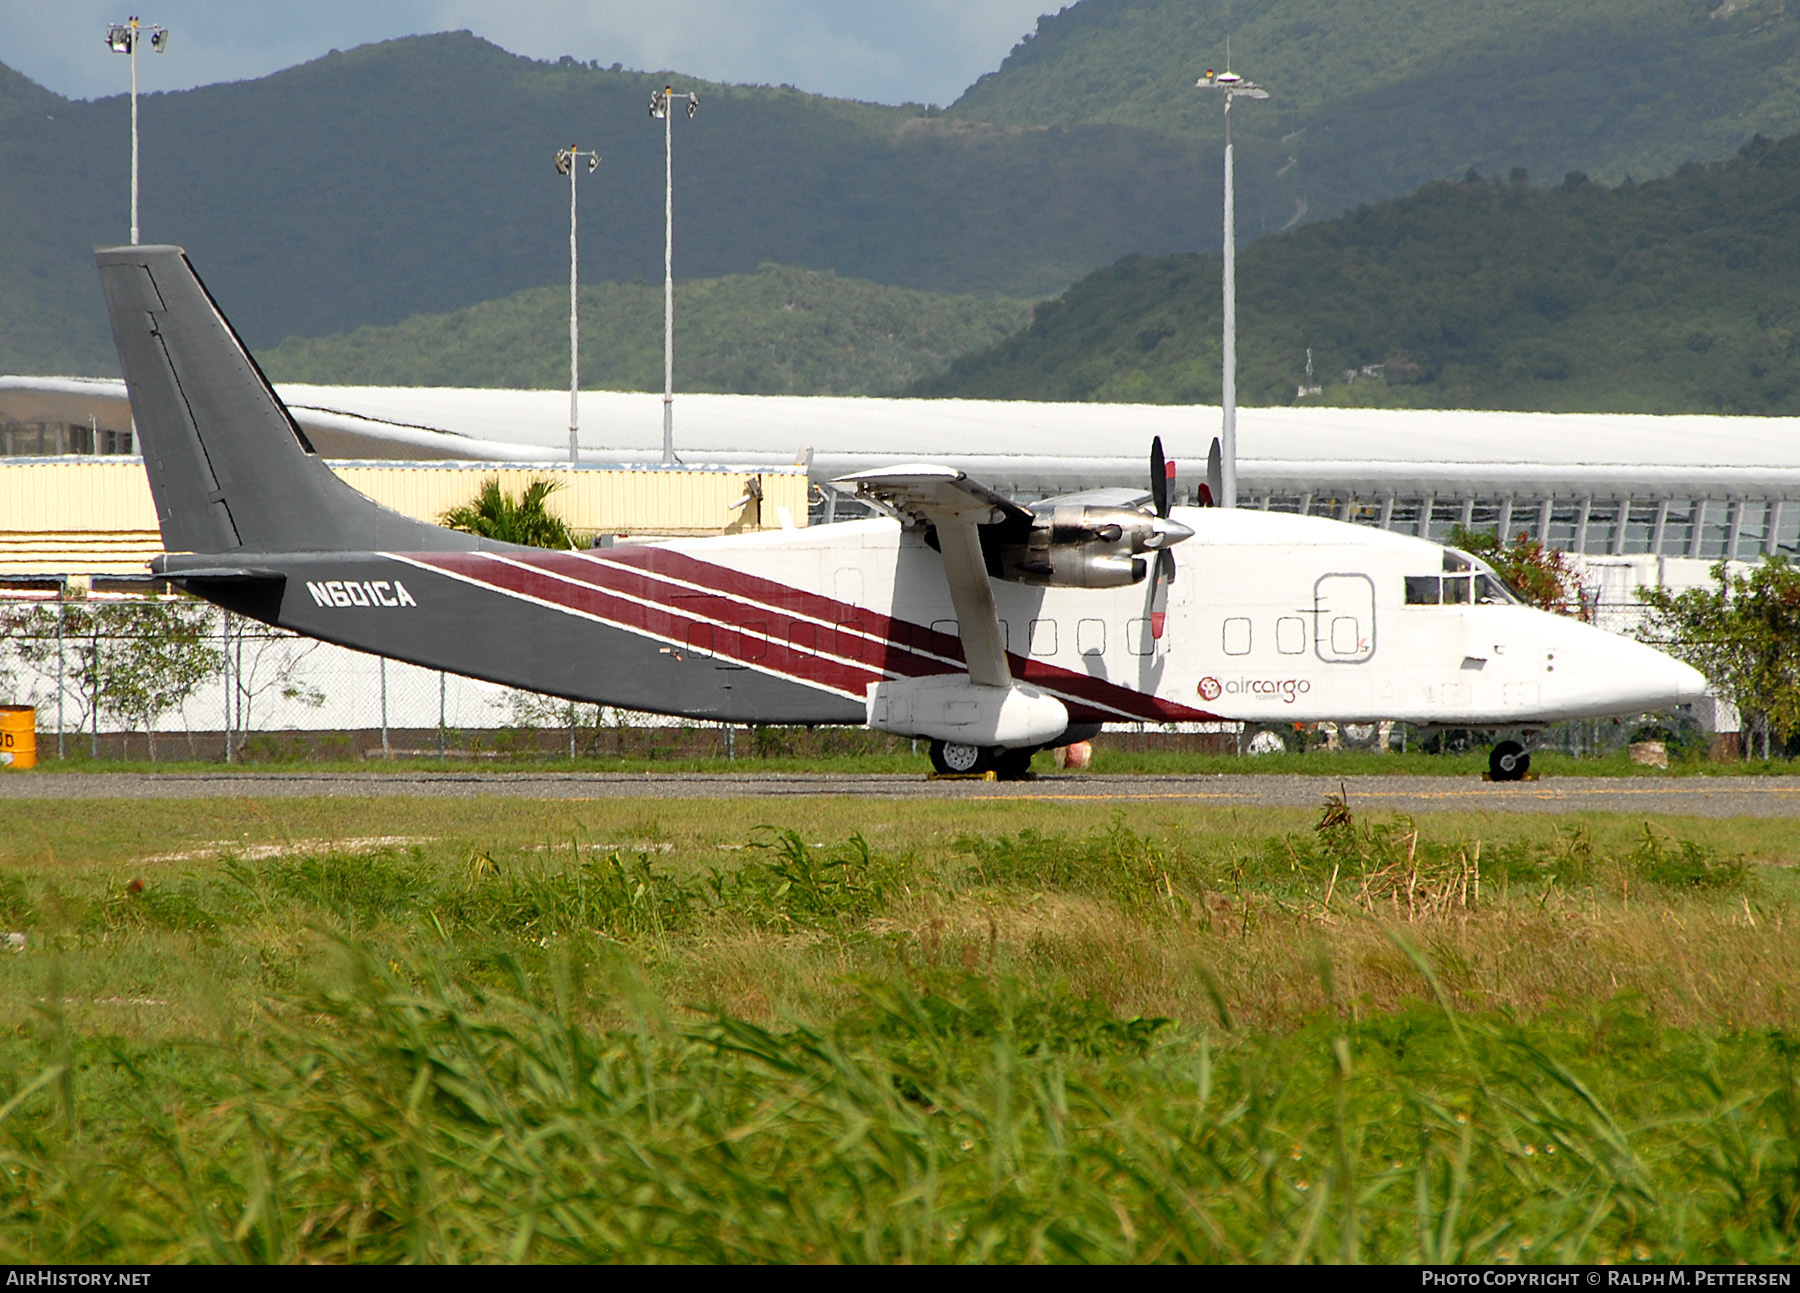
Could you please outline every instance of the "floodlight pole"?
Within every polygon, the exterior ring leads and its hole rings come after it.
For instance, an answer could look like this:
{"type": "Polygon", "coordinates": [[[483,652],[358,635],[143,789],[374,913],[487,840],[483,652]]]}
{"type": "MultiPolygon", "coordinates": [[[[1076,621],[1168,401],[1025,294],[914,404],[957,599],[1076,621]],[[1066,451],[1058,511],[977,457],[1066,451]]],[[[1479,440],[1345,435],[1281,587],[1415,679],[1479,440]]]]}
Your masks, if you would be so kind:
{"type": "Polygon", "coordinates": [[[1231,113],[1235,98],[1267,99],[1267,91],[1228,70],[1217,75],[1210,69],[1197,83],[1198,88],[1218,88],[1224,92],[1225,147],[1224,152],[1222,392],[1220,499],[1214,500],[1219,507],[1235,508],[1237,500],[1236,455],[1235,201],[1234,188],[1234,153],[1231,130],[1231,113]]]}
{"type": "MultiPolygon", "coordinates": [[[[143,33],[139,18],[133,14],[124,24],[114,23],[109,26],[107,37],[108,47],[114,52],[127,54],[130,61],[130,84],[131,173],[130,180],[130,244],[139,245],[139,152],[137,48],[143,33]]],[[[148,32],[153,51],[160,53],[166,50],[169,32],[164,28],[153,24],[148,32]]]]}
{"type": "MultiPolygon", "coordinates": [[[[665,127],[665,382],[663,401],[663,465],[673,465],[679,461],[674,452],[672,424],[673,378],[673,313],[672,236],[672,106],[676,96],[671,86],[651,95],[649,110],[651,118],[663,120],[665,127]]],[[[689,92],[685,97],[688,117],[692,119],[698,110],[698,95],[689,92]]]]}
{"type": "Polygon", "coordinates": [[[578,461],[579,408],[578,404],[579,372],[577,208],[577,182],[580,159],[586,156],[588,173],[593,173],[601,159],[597,151],[580,149],[573,144],[566,149],[558,150],[554,158],[557,172],[568,175],[570,183],[570,385],[569,462],[572,469],[578,461]]]}

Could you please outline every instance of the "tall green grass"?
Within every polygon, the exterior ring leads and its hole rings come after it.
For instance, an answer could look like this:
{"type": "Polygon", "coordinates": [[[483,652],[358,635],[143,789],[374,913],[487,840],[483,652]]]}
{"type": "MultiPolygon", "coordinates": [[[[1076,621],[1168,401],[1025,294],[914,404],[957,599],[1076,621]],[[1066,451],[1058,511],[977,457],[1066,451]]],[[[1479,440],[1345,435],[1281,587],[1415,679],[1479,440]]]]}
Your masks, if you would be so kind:
{"type": "Polygon", "coordinates": [[[1396,819],[1358,820],[1338,807],[1310,830],[1230,837],[1109,820],[1083,829],[963,829],[903,837],[766,828],[711,862],[657,849],[661,821],[620,820],[607,832],[644,848],[506,838],[469,846],[331,850],[72,875],[49,863],[0,875],[0,910],[30,945],[0,960],[0,989],[12,1028],[0,1036],[0,1261],[1789,1261],[1800,1255],[1800,1099],[1786,879],[1688,832],[1579,823],[1477,839],[1396,819]],[[1707,995],[1707,981],[1764,984],[1756,1004],[1707,995]]]}
{"type": "Polygon", "coordinates": [[[1422,1006],[1355,1025],[1326,1015],[1287,1037],[1257,1037],[1132,1017],[997,973],[940,971],[860,983],[846,1009],[816,1023],[768,1027],[725,1015],[677,1023],[622,961],[598,983],[568,965],[544,983],[510,965],[503,984],[461,976],[431,954],[392,964],[345,940],[340,984],[285,1011],[281,1026],[243,1053],[215,1045],[195,1070],[67,1036],[50,1007],[43,1064],[16,1073],[0,1122],[0,1249],[10,1261],[173,1261],[1685,1261],[1791,1261],[1800,1243],[1800,1100],[1789,1033],[1717,1041],[1671,1031],[1624,1004],[1527,1024],[1422,1006]],[[585,1009],[599,996],[630,1015],[620,1026],[595,1027],[585,1009]]]}

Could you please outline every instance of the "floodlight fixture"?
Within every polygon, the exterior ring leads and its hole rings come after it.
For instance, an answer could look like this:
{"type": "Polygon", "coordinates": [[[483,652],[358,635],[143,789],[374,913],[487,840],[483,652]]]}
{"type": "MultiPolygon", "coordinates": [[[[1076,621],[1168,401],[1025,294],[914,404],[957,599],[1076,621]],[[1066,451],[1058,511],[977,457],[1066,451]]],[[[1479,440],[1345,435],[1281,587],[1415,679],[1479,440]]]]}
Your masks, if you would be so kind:
{"type": "Polygon", "coordinates": [[[665,374],[662,463],[672,465],[679,461],[674,452],[672,427],[673,371],[672,180],[672,108],[685,100],[687,118],[694,119],[700,100],[695,93],[677,94],[670,85],[650,95],[649,118],[662,121],[665,129],[665,374]]]}
{"type": "Polygon", "coordinates": [[[582,159],[586,158],[586,171],[591,175],[602,159],[596,150],[584,150],[574,145],[556,151],[554,158],[556,172],[570,179],[570,230],[569,235],[570,269],[570,382],[569,459],[571,470],[578,464],[579,406],[578,399],[579,383],[578,264],[577,241],[577,182],[582,166],[582,159]]]}
{"type": "Polygon", "coordinates": [[[1222,285],[1223,303],[1220,496],[1214,501],[1221,507],[1236,507],[1236,436],[1235,231],[1234,154],[1231,130],[1231,110],[1236,99],[1267,100],[1269,91],[1231,71],[1229,66],[1221,73],[1209,68],[1196,84],[1197,88],[1220,90],[1224,101],[1225,131],[1224,166],[1223,264],[1222,285]]]}
{"type": "Polygon", "coordinates": [[[152,50],[157,53],[166,52],[170,34],[167,28],[153,24],[146,29],[134,14],[124,23],[110,23],[107,30],[106,43],[111,52],[129,55],[131,70],[130,115],[131,125],[131,162],[130,241],[135,246],[139,241],[138,199],[139,189],[138,85],[136,57],[139,43],[147,35],[152,50]]]}

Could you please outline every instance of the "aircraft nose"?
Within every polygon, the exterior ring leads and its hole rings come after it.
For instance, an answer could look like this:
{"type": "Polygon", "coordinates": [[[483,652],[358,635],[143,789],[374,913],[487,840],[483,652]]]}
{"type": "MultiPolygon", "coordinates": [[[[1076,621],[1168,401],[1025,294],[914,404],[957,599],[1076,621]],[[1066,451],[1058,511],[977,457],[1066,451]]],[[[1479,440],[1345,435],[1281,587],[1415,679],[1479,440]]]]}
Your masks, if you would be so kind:
{"type": "Polygon", "coordinates": [[[1672,686],[1677,698],[1675,703],[1679,704],[1700,699],[1707,691],[1709,684],[1705,676],[1696,669],[1686,663],[1669,659],[1672,686]]]}

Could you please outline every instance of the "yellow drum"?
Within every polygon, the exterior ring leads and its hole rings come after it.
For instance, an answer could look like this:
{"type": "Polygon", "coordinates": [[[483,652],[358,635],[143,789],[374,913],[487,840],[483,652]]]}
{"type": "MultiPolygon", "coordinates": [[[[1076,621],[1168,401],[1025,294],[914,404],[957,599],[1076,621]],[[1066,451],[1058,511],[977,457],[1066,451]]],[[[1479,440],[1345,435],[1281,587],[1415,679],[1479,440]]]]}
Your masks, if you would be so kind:
{"type": "Polygon", "coordinates": [[[35,708],[28,706],[0,706],[0,767],[20,770],[34,768],[36,764],[35,708]]]}

